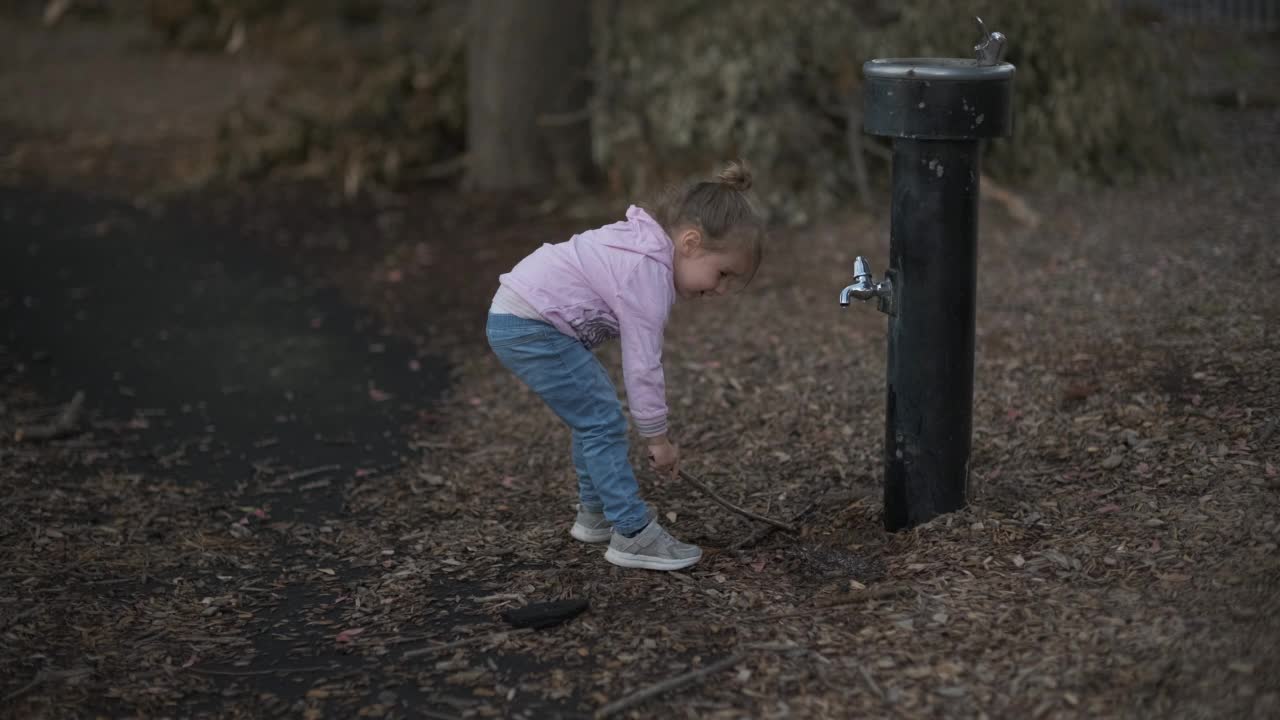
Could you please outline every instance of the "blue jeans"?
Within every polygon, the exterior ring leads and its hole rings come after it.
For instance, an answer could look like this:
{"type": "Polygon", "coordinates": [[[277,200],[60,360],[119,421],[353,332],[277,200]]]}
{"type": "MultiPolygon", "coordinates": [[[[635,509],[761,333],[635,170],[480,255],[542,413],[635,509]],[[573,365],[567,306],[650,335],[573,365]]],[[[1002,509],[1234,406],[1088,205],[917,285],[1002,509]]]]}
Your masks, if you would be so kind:
{"type": "Polygon", "coordinates": [[[489,314],[486,332],[490,346],[504,365],[544,400],[572,431],[572,456],[578,478],[580,503],[584,509],[603,513],[619,533],[631,534],[644,528],[654,516],[639,495],[639,487],[628,457],[628,428],[612,381],[593,353],[575,338],[565,335],[548,323],[505,314],[489,314]]]}

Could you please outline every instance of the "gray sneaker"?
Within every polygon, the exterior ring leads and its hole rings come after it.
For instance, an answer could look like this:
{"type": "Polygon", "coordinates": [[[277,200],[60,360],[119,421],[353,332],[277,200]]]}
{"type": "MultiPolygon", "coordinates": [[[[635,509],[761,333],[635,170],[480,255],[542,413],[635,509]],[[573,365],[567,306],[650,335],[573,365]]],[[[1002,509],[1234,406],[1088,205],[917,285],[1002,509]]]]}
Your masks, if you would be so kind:
{"type": "Polygon", "coordinates": [[[670,535],[655,519],[634,537],[628,538],[615,532],[610,539],[610,545],[605,555],[606,560],[616,565],[624,567],[669,571],[682,569],[696,564],[702,558],[702,551],[698,546],[680,542],[670,535]]]}
{"type": "Polygon", "coordinates": [[[605,518],[604,513],[590,511],[579,505],[575,522],[570,532],[571,536],[580,541],[588,543],[600,543],[609,541],[612,535],[613,524],[605,518]]]}

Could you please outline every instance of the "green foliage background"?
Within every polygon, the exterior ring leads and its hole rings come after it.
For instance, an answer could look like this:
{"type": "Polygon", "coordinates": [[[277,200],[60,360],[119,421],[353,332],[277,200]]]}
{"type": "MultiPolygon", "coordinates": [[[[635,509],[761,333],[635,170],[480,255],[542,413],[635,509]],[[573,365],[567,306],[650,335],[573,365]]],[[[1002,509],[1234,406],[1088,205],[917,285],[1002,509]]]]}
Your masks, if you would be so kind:
{"type": "MultiPolygon", "coordinates": [[[[589,69],[596,91],[590,114],[594,155],[614,192],[633,197],[650,193],[669,181],[709,173],[727,159],[740,157],[752,164],[760,192],[779,221],[799,222],[848,203],[855,193],[850,135],[866,143],[884,143],[860,134],[861,64],[872,57],[970,57],[979,36],[974,14],[1009,37],[1007,59],[1016,65],[1014,136],[988,143],[984,171],[1005,182],[1115,182],[1167,168],[1178,153],[1189,147],[1184,64],[1169,38],[1150,28],[1151,15],[1124,11],[1110,0],[975,0],[811,0],[803,5],[767,0],[594,0],[596,67],[589,69]]],[[[224,170],[231,175],[274,173],[327,174],[340,180],[362,172],[368,182],[402,186],[428,179],[455,178],[466,143],[465,3],[460,0],[401,0],[400,5],[422,21],[418,28],[387,20],[380,0],[186,0],[194,13],[222,19],[214,27],[230,28],[227,18],[251,19],[266,29],[274,15],[278,31],[259,41],[277,48],[301,45],[293,54],[313,63],[324,57],[326,80],[342,85],[342,103],[310,103],[281,96],[274,117],[235,116],[226,124],[224,170]],[[332,32],[339,27],[367,28],[382,23],[378,41],[353,52],[332,32]]],[[[866,157],[873,181],[888,174],[886,164],[873,153],[866,157]]]]}
{"type": "Polygon", "coordinates": [[[769,0],[710,3],[693,0],[661,0],[645,3],[618,3],[615,14],[601,13],[599,55],[606,68],[594,128],[597,157],[618,186],[635,193],[675,176],[705,172],[725,157],[742,156],[752,164],[768,204],[787,219],[800,220],[849,201],[853,185],[846,124],[861,102],[861,64],[872,57],[970,57],[979,36],[974,14],[1010,38],[1006,59],[1016,65],[1014,137],[990,143],[985,169],[994,176],[1012,180],[1031,178],[1121,180],[1165,167],[1191,137],[1183,123],[1183,73],[1169,43],[1104,0],[992,0],[969,2],[815,0],[803,6],[788,6],[769,0]]]}

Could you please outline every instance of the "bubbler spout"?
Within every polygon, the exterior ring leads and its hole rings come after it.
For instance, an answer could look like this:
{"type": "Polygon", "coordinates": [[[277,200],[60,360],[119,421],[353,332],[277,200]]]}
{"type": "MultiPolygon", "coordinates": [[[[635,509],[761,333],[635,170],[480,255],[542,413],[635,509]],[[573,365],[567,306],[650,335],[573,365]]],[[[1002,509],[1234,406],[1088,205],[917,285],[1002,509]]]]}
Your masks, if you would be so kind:
{"type": "Polygon", "coordinates": [[[850,305],[853,298],[863,302],[876,297],[879,310],[889,315],[894,315],[893,288],[891,279],[887,276],[881,281],[875,282],[864,258],[857,255],[854,265],[854,283],[840,290],[839,300],[840,306],[846,308],[850,305]]]}

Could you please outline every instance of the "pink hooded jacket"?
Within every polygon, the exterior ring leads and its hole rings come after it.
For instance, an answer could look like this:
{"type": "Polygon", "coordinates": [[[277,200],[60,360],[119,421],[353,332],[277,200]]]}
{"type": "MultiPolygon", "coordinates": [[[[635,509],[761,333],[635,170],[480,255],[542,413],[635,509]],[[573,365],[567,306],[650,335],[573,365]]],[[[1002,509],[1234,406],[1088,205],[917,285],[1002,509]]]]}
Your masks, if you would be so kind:
{"type": "Polygon", "coordinates": [[[662,359],[663,335],[670,310],[676,298],[673,270],[673,243],[664,230],[645,210],[632,205],[624,220],[576,235],[565,243],[545,244],[499,278],[503,285],[516,293],[562,333],[579,339],[589,350],[614,337],[621,337],[624,381],[633,421],[642,436],[651,437],[666,433],[668,413],[662,359]]]}

